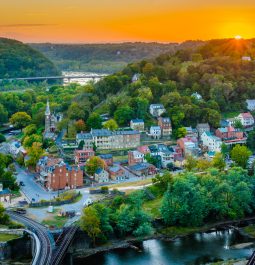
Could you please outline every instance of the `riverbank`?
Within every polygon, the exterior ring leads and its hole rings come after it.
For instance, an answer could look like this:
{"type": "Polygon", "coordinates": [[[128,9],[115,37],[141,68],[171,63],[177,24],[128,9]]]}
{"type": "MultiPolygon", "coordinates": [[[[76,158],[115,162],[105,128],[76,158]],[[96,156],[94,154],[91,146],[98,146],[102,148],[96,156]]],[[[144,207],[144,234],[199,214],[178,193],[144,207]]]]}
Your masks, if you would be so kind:
{"type": "Polygon", "coordinates": [[[137,251],[141,250],[136,246],[142,242],[148,240],[156,239],[166,241],[175,241],[176,239],[186,237],[196,233],[204,233],[220,231],[228,229],[237,229],[239,232],[239,227],[247,226],[255,222],[255,216],[236,220],[217,222],[218,223],[207,224],[201,227],[163,227],[155,230],[154,234],[138,238],[131,237],[121,240],[112,240],[107,242],[107,244],[102,245],[95,248],[89,248],[89,247],[82,249],[77,248],[73,248],[72,254],[75,259],[82,259],[97,254],[107,252],[118,249],[125,249],[129,248],[136,249],[137,251]]]}

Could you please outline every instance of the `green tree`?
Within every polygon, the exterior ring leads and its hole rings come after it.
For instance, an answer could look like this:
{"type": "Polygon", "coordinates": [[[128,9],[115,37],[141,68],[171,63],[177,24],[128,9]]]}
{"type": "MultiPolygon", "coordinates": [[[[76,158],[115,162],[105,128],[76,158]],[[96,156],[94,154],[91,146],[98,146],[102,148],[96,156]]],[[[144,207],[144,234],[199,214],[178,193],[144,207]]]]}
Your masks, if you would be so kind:
{"type": "Polygon", "coordinates": [[[43,140],[41,135],[33,134],[31,135],[25,136],[24,141],[23,139],[23,143],[24,147],[28,148],[32,147],[33,143],[35,142],[42,143],[43,140]]]}
{"type": "Polygon", "coordinates": [[[88,208],[84,208],[80,223],[81,227],[89,236],[92,240],[93,241],[93,245],[95,248],[96,237],[98,237],[99,236],[101,232],[100,225],[100,219],[96,210],[92,207],[86,207],[88,208]]]}
{"type": "Polygon", "coordinates": [[[37,130],[37,126],[35,124],[31,124],[27,126],[23,129],[23,133],[26,135],[30,135],[35,134],[37,130]]]}
{"type": "Polygon", "coordinates": [[[226,158],[229,153],[229,147],[224,143],[222,143],[221,148],[221,152],[224,158],[226,158]]]}
{"type": "Polygon", "coordinates": [[[193,156],[189,155],[188,155],[185,160],[185,164],[184,166],[187,171],[191,171],[194,170],[197,166],[197,161],[193,156]]]}
{"type": "Polygon", "coordinates": [[[246,146],[242,146],[238,144],[232,149],[230,153],[231,157],[232,160],[239,166],[243,168],[246,168],[247,164],[249,158],[252,153],[246,146]]]}
{"type": "Polygon", "coordinates": [[[176,137],[177,139],[185,137],[187,135],[187,131],[185,127],[181,127],[177,129],[176,132],[176,137]]]}
{"type": "Polygon", "coordinates": [[[0,133],[0,143],[7,141],[6,140],[5,136],[4,135],[0,133]]]}
{"type": "Polygon", "coordinates": [[[250,150],[255,151],[255,132],[254,130],[250,132],[249,132],[247,140],[247,145],[250,150]]]}
{"type": "Polygon", "coordinates": [[[119,125],[122,126],[128,125],[128,124],[130,121],[134,116],[134,112],[132,108],[128,106],[124,106],[119,108],[114,112],[114,118],[119,125]]]}
{"type": "Polygon", "coordinates": [[[17,128],[21,129],[27,126],[31,121],[31,116],[29,115],[25,112],[18,112],[14,114],[13,114],[10,119],[10,123],[16,127],[17,128]]]}
{"type": "Polygon", "coordinates": [[[29,158],[26,162],[26,166],[30,166],[35,167],[37,163],[38,162],[40,157],[42,156],[44,152],[42,148],[42,144],[38,142],[34,142],[32,145],[32,147],[28,149],[28,152],[29,158]]]}
{"type": "Polygon", "coordinates": [[[92,157],[91,157],[87,160],[86,165],[86,170],[89,175],[93,176],[98,168],[105,168],[105,163],[100,157],[94,156],[92,157]]]}
{"type": "Polygon", "coordinates": [[[92,113],[89,117],[87,121],[87,125],[91,130],[91,128],[94,129],[101,129],[102,127],[102,119],[100,115],[96,113],[92,113]]]}
{"type": "Polygon", "coordinates": [[[236,128],[241,130],[245,129],[244,128],[240,119],[235,119],[233,124],[234,128],[236,128]]]}
{"type": "Polygon", "coordinates": [[[223,154],[219,153],[216,153],[212,160],[212,163],[213,167],[218,168],[220,170],[224,170],[226,166],[225,160],[223,154]]]}
{"type": "Polygon", "coordinates": [[[8,112],[1,103],[0,106],[0,124],[1,124],[8,121],[8,112]]]}
{"type": "Polygon", "coordinates": [[[118,125],[116,121],[113,119],[111,119],[107,121],[103,124],[103,127],[111,131],[114,131],[118,129],[118,125]]]}

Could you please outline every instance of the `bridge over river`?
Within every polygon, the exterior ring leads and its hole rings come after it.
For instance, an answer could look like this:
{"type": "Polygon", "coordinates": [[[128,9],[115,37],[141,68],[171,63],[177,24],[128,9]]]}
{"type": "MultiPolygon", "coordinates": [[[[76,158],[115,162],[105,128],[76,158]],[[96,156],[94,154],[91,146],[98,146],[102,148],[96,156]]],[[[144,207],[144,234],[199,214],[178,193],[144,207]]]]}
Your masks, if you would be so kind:
{"type": "Polygon", "coordinates": [[[59,265],[63,260],[68,249],[71,244],[75,234],[79,226],[73,225],[64,228],[62,232],[56,241],[48,229],[43,225],[29,218],[28,218],[21,214],[16,213],[11,211],[7,211],[8,214],[12,219],[21,223],[26,227],[26,231],[31,235],[33,239],[35,244],[33,256],[32,265],[59,265]]]}
{"type": "Polygon", "coordinates": [[[88,79],[97,80],[102,78],[106,76],[105,74],[89,74],[81,73],[79,74],[75,74],[55,76],[51,76],[33,77],[24,77],[12,78],[0,79],[0,82],[7,81],[11,82],[14,81],[41,81],[58,80],[64,80],[64,79],[68,80],[69,83],[71,79],[88,79]]]}

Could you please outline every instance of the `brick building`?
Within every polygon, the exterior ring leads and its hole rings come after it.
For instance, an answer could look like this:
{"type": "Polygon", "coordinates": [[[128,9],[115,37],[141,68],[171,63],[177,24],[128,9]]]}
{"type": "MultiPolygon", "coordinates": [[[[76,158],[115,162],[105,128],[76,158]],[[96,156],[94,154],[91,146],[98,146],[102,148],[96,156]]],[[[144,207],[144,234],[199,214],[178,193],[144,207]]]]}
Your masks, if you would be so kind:
{"type": "Polygon", "coordinates": [[[95,156],[95,153],[93,149],[88,149],[84,150],[75,150],[75,158],[74,156],[75,160],[75,163],[79,165],[80,166],[84,166],[86,162],[90,157],[95,156]]]}
{"type": "Polygon", "coordinates": [[[158,125],[161,129],[161,132],[162,136],[170,136],[172,133],[172,127],[170,118],[166,117],[159,117],[158,120],[158,125]]]}

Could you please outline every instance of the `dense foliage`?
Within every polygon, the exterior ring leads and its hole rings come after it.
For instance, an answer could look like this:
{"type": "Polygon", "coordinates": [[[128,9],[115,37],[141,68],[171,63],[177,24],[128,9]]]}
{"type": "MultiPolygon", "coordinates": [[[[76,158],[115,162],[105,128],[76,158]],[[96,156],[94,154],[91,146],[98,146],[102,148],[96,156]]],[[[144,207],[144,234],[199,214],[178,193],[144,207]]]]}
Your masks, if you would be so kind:
{"type": "Polygon", "coordinates": [[[0,38],[0,79],[6,78],[19,77],[47,76],[58,75],[59,73],[51,61],[44,56],[39,52],[24,44],[15,40],[0,38]]]}
{"type": "Polygon", "coordinates": [[[147,58],[153,58],[162,53],[173,52],[184,47],[192,47],[200,44],[202,42],[188,42],[180,45],[173,43],[168,44],[152,43],[131,43],[109,44],[51,44],[47,43],[43,44],[31,44],[32,47],[38,50],[55,63],[61,70],[78,71],[98,72],[107,73],[113,73],[122,70],[125,64],[147,58]]]}

